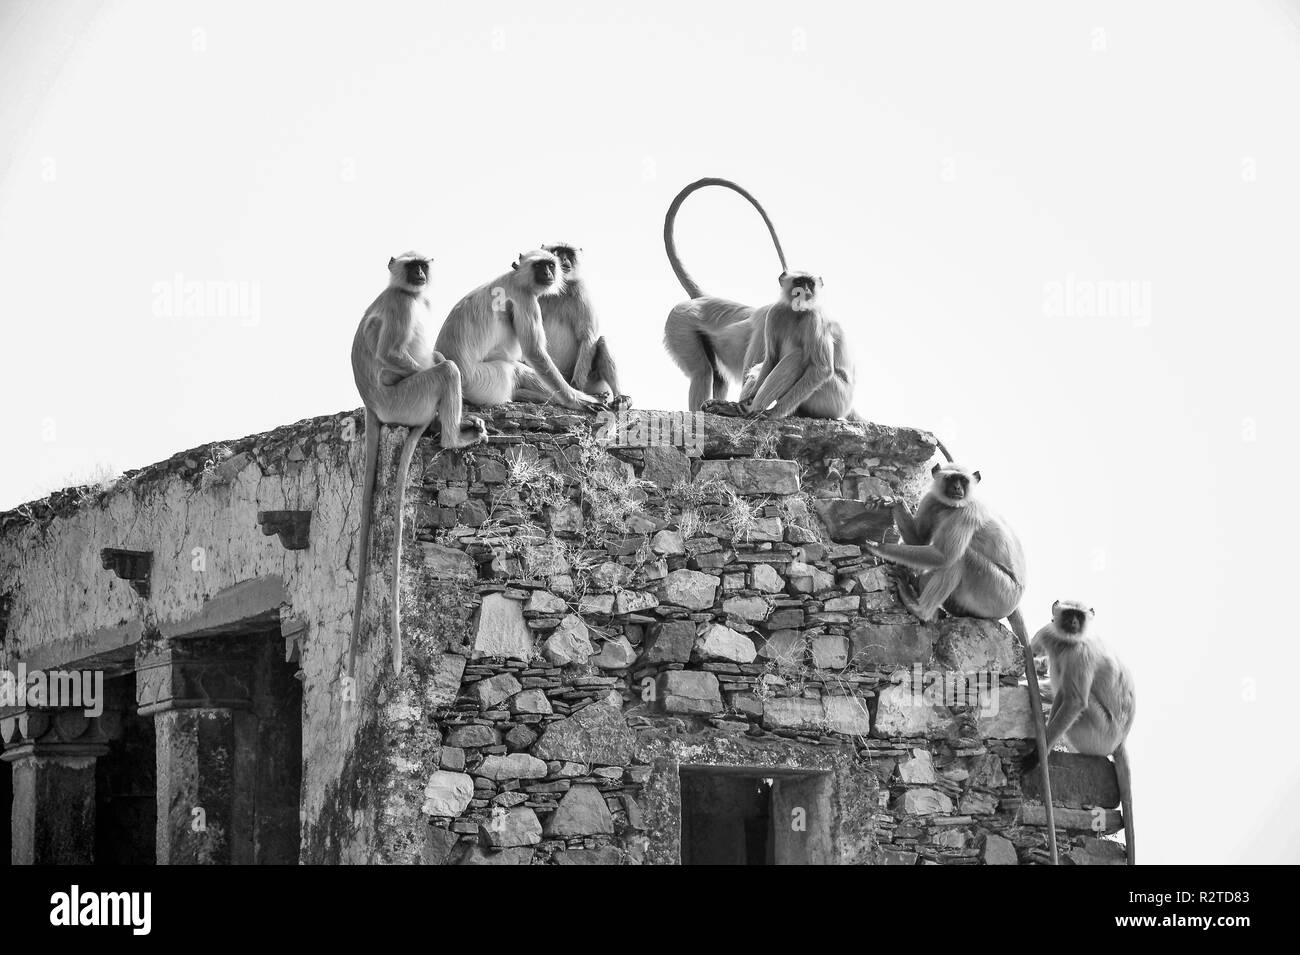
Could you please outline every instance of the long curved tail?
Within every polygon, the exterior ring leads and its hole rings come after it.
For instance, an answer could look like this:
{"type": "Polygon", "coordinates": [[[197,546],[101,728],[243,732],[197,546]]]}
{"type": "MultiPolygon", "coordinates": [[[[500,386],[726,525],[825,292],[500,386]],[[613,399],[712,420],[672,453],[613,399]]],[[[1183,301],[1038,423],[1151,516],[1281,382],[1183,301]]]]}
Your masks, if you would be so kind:
{"type": "Polygon", "coordinates": [[[1041,784],[1046,816],[1049,852],[1052,865],[1059,865],[1059,859],[1055,828],[1054,808],[1050,782],[1049,754],[1036,669],[1028,635],[1018,607],[1006,618],[1022,646],[1029,693],[1029,700],[1034,726],[1041,778],[1041,784]]]}
{"type": "Polygon", "coordinates": [[[403,651],[400,624],[400,593],[404,503],[408,472],[415,448],[430,423],[411,427],[403,446],[396,475],[396,486],[394,496],[394,532],[391,598],[391,630],[393,670],[395,675],[402,673],[403,651]]]}
{"type": "Polygon", "coordinates": [[[363,467],[365,471],[363,483],[361,519],[359,533],[359,552],[357,582],[348,659],[347,672],[349,676],[355,676],[355,662],[366,587],[369,570],[369,545],[372,520],[373,499],[376,477],[380,423],[375,413],[367,409],[365,416],[365,446],[363,467]]]}
{"type": "Polygon", "coordinates": [[[765,210],[755,197],[741,186],[727,179],[711,177],[699,180],[687,186],[674,198],[666,214],[664,226],[664,240],[666,252],[674,272],[690,299],[698,298],[705,293],[686,270],[682,264],[675,245],[674,232],[675,220],[679,209],[686,198],[694,192],[707,186],[721,186],[737,192],[751,203],[761,216],[773,241],[783,271],[788,270],[783,249],[774,226],[765,210]]]}
{"type": "Polygon", "coordinates": [[[1114,752],[1113,756],[1120,791],[1125,837],[1127,865],[1136,865],[1135,848],[1135,827],[1133,813],[1130,766],[1127,752],[1122,743],[1114,752]]]}

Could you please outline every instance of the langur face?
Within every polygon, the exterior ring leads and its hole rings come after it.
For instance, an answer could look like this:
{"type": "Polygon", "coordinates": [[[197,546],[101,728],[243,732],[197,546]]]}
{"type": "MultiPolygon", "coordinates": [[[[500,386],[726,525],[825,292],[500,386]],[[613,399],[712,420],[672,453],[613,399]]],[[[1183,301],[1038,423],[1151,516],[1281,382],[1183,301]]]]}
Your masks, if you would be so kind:
{"type": "Polygon", "coordinates": [[[1067,635],[1078,635],[1083,632],[1086,621],[1086,616],[1083,611],[1074,609],[1063,609],[1058,612],[1058,628],[1067,635]]]}
{"type": "Polygon", "coordinates": [[[409,290],[417,290],[427,285],[430,281],[433,259],[409,254],[390,260],[389,267],[393,282],[409,290]]]}
{"type": "Polygon", "coordinates": [[[793,307],[797,311],[801,311],[811,308],[815,303],[816,297],[822,285],[821,279],[809,273],[796,271],[782,273],[780,280],[783,296],[793,307]]]}
{"type": "Polygon", "coordinates": [[[971,497],[973,486],[981,480],[980,471],[972,471],[952,465],[946,467],[936,464],[932,469],[934,492],[942,499],[955,506],[962,506],[971,497]]]}
{"type": "Polygon", "coordinates": [[[1093,615],[1093,611],[1079,603],[1057,601],[1053,606],[1054,618],[1057,629],[1063,634],[1069,636],[1081,636],[1085,631],[1089,618],[1093,615]]]}
{"type": "Polygon", "coordinates": [[[548,287],[554,284],[558,275],[559,262],[552,255],[544,258],[537,258],[531,262],[531,266],[534,283],[540,287],[548,287]]]}
{"type": "Polygon", "coordinates": [[[534,251],[520,254],[513,267],[517,276],[530,283],[536,295],[556,294],[562,290],[563,280],[559,259],[548,251],[534,251]]]}
{"type": "Polygon", "coordinates": [[[562,245],[546,247],[546,251],[552,253],[558,260],[562,274],[566,281],[578,279],[578,254],[580,250],[573,247],[562,245]]]}
{"type": "Polygon", "coordinates": [[[969,480],[964,474],[945,474],[943,478],[943,485],[942,489],[945,496],[953,500],[960,501],[966,499],[969,493],[969,480]]]}

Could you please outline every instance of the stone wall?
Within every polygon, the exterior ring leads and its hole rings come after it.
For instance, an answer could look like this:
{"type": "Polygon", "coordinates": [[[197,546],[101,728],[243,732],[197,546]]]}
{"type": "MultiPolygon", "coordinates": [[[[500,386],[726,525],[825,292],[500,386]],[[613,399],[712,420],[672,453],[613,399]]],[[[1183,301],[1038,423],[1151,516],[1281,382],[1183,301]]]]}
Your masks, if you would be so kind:
{"type": "MultiPolygon", "coordinates": [[[[677,863],[700,822],[699,792],[736,792],[759,807],[747,817],[752,850],[782,862],[978,864],[1047,861],[1041,807],[1020,783],[1019,762],[1032,744],[1019,648],[998,624],[956,618],[923,627],[898,603],[890,574],[859,549],[862,536],[891,539],[890,500],[915,502],[926,486],[935,440],[925,432],[835,421],[752,422],[647,412],[597,420],[521,404],[490,410],[491,443],[458,454],[425,437],[410,475],[402,608],[406,664],[400,676],[390,671],[387,624],[393,471],[402,431],[385,431],[369,591],[355,685],[345,676],[361,480],[360,416],[333,416],[181,455],[98,493],[70,492],[0,516],[0,595],[10,610],[0,654],[5,667],[82,663],[132,670],[197,636],[264,630],[276,621],[302,686],[302,861],[503,864],[677,863]],[[145,594],[104,567],[103,547],[152,553],[145,594]],[[916,690],[938,672],[970,674],[994,708],[916,690]]],[[[1120,828],[1109,762],[1053,757],[1063,857],[1078,863],[1122,861],[1122,848],[1097,836],[1120,828]]],[[[140,680],[150,713],[172,705],[153,680],[140,680]]],[[[23,742],[13,718],[0,723],[6,742],[23,742]]]]}
{"type": "MultiPolygon", "coordinates": [[[[1017,765],[1032,743],[1022,659],[1009,631],[991,622],[951,619],[923,627],[898,604],[892,577],[853,541],[893,534],[887,503],[896,497],[914,501],[928,483],[928,462],[936,449],[927,433],[840,422],[746,423],[706,417],[700,444],[665,416],[636,416],[593,434],[583,419],[515,407],[494,417],[498,440],[468,455],[434,454],[414,492],[418,547],[409,549],[407,618],[410,669],[384,693],[391,794],[381,826],[391,859],[472,864],[680,862],[683,769],[782,779],[786,800],[775,815],[777,851],[791,861],[961,864],[1047,861],[1045,837],[1024,798],[1017,765]],[[926,670],[982,674],[997,692],[997,707],[933,704],[916,696],[926,670]],[[654,440],[683,431],[684,448],[654,440]]],[[[1076,829],[1064,851],[1070,861],[1121,861],[1120,847],[1095,837],[1118,828],[1118,814],[1065,810],[1063,823],[1076,829]]],[[[1110,765],[1087,760],[1061,795],[1087,801],[1110,765]]]]}

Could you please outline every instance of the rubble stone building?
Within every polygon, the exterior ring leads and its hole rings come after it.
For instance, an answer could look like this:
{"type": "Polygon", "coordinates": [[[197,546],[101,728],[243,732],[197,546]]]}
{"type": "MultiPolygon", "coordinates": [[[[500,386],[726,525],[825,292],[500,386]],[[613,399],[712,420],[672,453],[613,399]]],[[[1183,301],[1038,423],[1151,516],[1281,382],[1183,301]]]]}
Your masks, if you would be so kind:
{"type": "MultiPolygon", "coordinates": [[[[1019,644],[1000,624],[954,617],[923,626],[898,603],[891,573],[860,549],[862,539],[895,539],[888,503],[922,495],[937,442],[926,432],[838,420],[768,422],[650,412],[592,418],[519,403],[487,411],[492,441],[459,454],[423,439],[408,479],[406,541],[401,577],[404,669],[393,673],[388,617],[396,460],[405,429],[384,429],[371,567],[355,680],[346,672],[357,568],[364,416],[354,411],[180,454],[99,488],[72,488],[0,515],[0,665],[12,691],[0,714],[0,803],[12,816],[0,853],[16,863],[843,864],[1022,864],[1047,862],[1043,804],[1019,765],[1033,743],[1019,644]],[[35,672],[65,678],[102,672],[102,713],[13,689],[35,672]]],[[[1122,829],[1113,769],[1107,760],[1055,753],[1052,765],[1063,862],[1122,863],[1122,845],[1101,837],[1122,829]]]]}

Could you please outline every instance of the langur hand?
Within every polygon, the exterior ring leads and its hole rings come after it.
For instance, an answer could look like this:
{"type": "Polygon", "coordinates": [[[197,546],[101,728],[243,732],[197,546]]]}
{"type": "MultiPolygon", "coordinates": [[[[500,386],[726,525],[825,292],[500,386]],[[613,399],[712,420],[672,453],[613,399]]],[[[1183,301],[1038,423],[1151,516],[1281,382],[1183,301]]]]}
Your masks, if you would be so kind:
{"type": "Polygon", "coordinates": [[[560,401],[567,407],[576,410],[583,410],[592,411],[605,409],[605,401],[577,390],[572,391],[560,401]]]}

